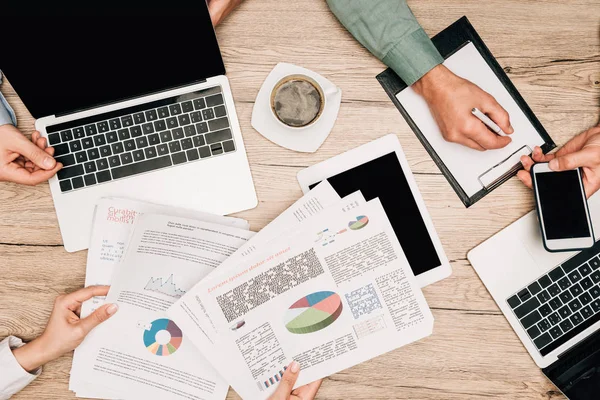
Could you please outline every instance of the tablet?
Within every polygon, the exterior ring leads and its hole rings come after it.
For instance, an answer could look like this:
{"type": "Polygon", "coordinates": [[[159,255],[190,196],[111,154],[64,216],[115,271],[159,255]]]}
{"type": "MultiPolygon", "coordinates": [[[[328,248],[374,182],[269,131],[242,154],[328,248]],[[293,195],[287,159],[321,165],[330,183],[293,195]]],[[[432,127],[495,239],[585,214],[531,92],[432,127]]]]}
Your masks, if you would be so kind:
{"type": "Polygon", "coordinates": [[[443,249],[399,142],[395,135],[391,134],[298,172],[298,180],[304,194],[326,178],[342,198],[360,189],[367,201],[379,197],[409,263],[421,287],[423,287],[447,277],[451,274],[451,267],[443,249]]]}

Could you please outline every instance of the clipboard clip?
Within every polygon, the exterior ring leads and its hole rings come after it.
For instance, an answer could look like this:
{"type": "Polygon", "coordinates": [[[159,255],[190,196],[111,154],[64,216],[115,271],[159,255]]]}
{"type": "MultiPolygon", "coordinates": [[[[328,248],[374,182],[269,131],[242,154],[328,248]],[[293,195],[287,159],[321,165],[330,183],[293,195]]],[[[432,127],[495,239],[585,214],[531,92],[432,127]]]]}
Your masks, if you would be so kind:
{"type": "Polygon", "coordinates": [[[485,190],[488,190],[502,181],[505,177],[513,174],[522,167],[520,160],[521,156],[526,155],[531,155],[532,151],[530,147],[526,145],[524,145],[506,158],[487,170],[478,177],[478,181],[485,190]]]}

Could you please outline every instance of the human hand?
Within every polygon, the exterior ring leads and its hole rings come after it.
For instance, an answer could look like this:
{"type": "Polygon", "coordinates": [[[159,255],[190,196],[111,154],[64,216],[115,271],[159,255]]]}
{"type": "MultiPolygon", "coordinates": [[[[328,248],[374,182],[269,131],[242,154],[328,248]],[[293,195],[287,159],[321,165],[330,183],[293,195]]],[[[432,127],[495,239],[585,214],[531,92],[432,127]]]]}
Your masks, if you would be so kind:
{"type": "Polygon", "coordinates": [[[117,304],[106,304],[96,310],[86,318],[80,319],[79,315],[82,303],[95,296],[106,296],[109,290],[109,286],[90,286],[71,293],[58,296],[46,328],[41,336],[21,347],[13,350],[13,354],[21,366],[28,371],[32,371],[74,349],[81,343],[89,332],[98,325],[112,316],[118,309],[117,304]]]}
{"type": "Polygon", "coordinates": [[[292,391],[292,389],[299,375],[300,366],[296,361],[292,361],[286,370],[276,390],[270,398],[269,396],[269,400],[310,400],[314,399],[322,383],[322,379],[300,387],[292,391]]]}
{"type": "Polygon", "coordinates": [[[32,135],[30,142],[14,125],[7,124],[0,126],[0,181],[6,181],[29,185],[35,185],[48,180],[63,166],[55,161],[53,157],[54,149],[47,146],[47,140],[41,136],[39,132],[35,131],[32,135]]]}
{"type": "Polygon", "coordinates": [[[225,17],[231,13],[243,0],[208,0],[208,7],[211,18],[212,23],[215,28],[219,23],[221,23],[225,17]]]}
{"type": "Polygon", "coordinates": [[[548,154],[544,155],[540,148],[536,146],[531,157],[527,156],[521,156],[521,162],[526,170],[518,171],[518,177],[527,187],[532,188],[532,181],[530,173],[531,167],[537,162],[549,162],[549,167],[554,171],[563,171],[582,167],[583,173],[583,182],[587,198],[600,189],[600,126],[596,126],[574,137],[570,140],[559,150],[553,154],[548,154]]]}
{"type": "Polygon", "coordinates": [[[489,117],[507,134],[512,134],[514,131],[510,123],[509,115],[492,96],[481,89],[476,85],[454,74],[443,65],[438,65],[413,84],[413,89],[425,99],[446,141],[458,143],[480,151],[503,148],[511,142],[510,137],[497,135],[471,113],[472,108],[477,108],[489,117]]]}

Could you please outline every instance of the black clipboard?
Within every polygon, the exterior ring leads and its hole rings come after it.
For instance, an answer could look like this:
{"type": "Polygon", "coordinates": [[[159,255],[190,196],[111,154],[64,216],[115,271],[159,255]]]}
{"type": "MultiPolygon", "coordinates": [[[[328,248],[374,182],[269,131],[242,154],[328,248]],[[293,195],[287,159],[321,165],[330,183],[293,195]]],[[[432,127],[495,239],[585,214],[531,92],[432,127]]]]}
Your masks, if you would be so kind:
{"type": "MultiPolygon", "coordinates": [[[[486,62],[521,109],[544,141],[541,147],[543,152],[547,153],[557,146],[554,142],[533,112],[517,90],[473,27],[466,16],[464,16],[432,38],[433,43],[445,60],[468,43],[473,43],[486,62]]],[[[489,184],[473,195],[469,197],[437,154],[432,146],[413,121],[395,96],[408,86],[392,69],[388,68],[377,76],[377,79],[434,161],[446,178],[465,206],[469,207],[515,175],[522,167],[520,160],[511,168],[489,184]]],[[[512,154],[518,157],[518,152],[524,150],[530,153],[532,149],[521,148],[512,154]]],[[[503,163],[513,161],[511,156],[495,166],[497,167],[503,163]]],[[[487,170],[482,175],[492,170],[487,170]]]]}

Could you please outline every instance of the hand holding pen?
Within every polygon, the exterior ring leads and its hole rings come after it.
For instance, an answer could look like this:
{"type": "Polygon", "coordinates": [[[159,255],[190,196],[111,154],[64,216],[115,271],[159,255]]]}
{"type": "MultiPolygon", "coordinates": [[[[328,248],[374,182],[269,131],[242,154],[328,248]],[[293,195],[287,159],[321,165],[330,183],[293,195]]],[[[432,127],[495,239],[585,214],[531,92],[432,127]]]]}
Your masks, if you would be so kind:
{"type": "Polygon", "coordinates": [[[493,132],[472,113],[473,108],[477,107],[480,111],[484,115],[505,133],[509,135],[513,132],[508,112],[496,101],[494,97],[471,82],[456,75],[442,64],[435,67],[412,86],[414,90],[424,98],[443,136],[446,141],[460,144],[479,151],[502,148],[508,145],[511,141],[510,137],[500,135],[493,132]]]}

